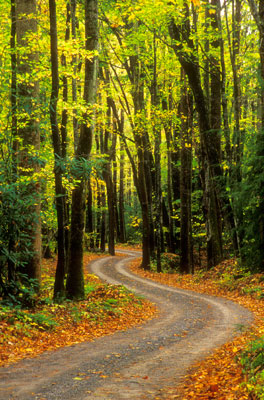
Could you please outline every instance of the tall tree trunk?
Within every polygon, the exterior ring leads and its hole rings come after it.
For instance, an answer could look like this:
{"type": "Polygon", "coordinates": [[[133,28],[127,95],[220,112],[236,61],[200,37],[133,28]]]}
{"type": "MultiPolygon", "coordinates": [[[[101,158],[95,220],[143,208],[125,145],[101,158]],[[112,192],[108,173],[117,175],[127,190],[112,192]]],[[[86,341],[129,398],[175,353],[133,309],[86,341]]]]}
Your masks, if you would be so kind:
{"type": "MultiPolygon", "coordinates": [[[[120,183],[119,184],[119,211],[120,231],[120,242],[125,244],[126,240],[125,219],[124,204],[124,176],[125,178],[124,169],[124,145],[121,139],[120,142],[120,163],[119,174],[120,172],[119,179],[120,183]]],[[[122,128],[122,132],[121,135],[123,133],[124,123],[124,117],[123,112],[121,117],[122,125],[121,123],[122,128]]]]}
{"type": "MultiPolygon", "coordinates": [[[[212,49],[210,59],[210,120],[210,124],[212,132],[214,136],[214,147],[217,154],[217,160],[220,165],[221,159],[221,85],[220,62],[220,57],[221,53],[220,48],[220,39],[219,34],[210,42],[210,48],[212,49]]],[[[219,242],[221,242],[222,228],[222,221],[221,198],[219,195],[219,191],[216,187],[212,189],[215,190],[217,194],[215,197],[215,208],[217,226],[217,230],[219,238],[219,242]]],[[[217,33],[220,31],[220,25],[219,25],[217,9],[218,4],[218,0],[211,0],[212,11],[213,11],[210,15],[211,28],[217,33]]],[[[222,243],[219,252],[222,254],[222,243]]],[[[212,248],[212,252],[214,251],[212,248]]]]}
{"type": "MultiPolygon", "coordinates": [[[[18,134],[22,140],[23,150],[20,151],[20,165],[24,170],[23,174],[28,175],[39,171],[39,166],[28,147],[33,147],[35,151],[38,151],[40,146],[40,138],[36,112],[36,108],[39,92],[39,86],[33,75],[34,64],[38,61],[38,54],[31,47],[30,41],[27,35],[37,33],[37,4],[36,0],[17,0],[16,5],[17,21],[16,19],[17,39],[17,46],[23,48],[23,56],[18,56],[17,72],[20,79],[17,82],[17,106],[19,122],[18,134]],[[32,78],[29,81],[25,76],[32,78]],[[33,171],[31,173],[25,172],[29,170],[33,171]]],[[[32,254],[22,271],[29,277],[36,280],[40,286],[41,276],[41,233],[40,210],[40,188],[39,183],[33,183],[28,186],[28,191],[34,198],[34,204],[29,211],[31,215],[28,221],[29,228],[28,233],[30,240],[30,250],[32,254]]]]}
{"type": "MultiPolygon", "coordinates": [[[[83,298],[84,294],[83,263],[83,239],[85,215],[85,191],[86,183],[83,177],[80,181],[74,188],[72,194],[72,206],[70,238],[70,255],[66,289],[68,298],[83,298]]],[[[85,49],[89,52],[97,51],[98,41],[98,4],[97,0],[85,0],[85,49]]],[[[85,78],[83,99],[86,105],[91,107],[95,103],[97,72],[96,63],[97,65],[96,56],[85,59],[85,78]]],[[[92,144],[93,129],[93,125],[90,120],[90,116],[86,111],[83,116],[83,121],[81,125],[79,141],[75,157],[77,161],[83,158],[89,158],[92,144]]]]}
{"type": "Polygon", "coordinates": [[[95,244],[97,249],[101,248],[100,247],[100,241],[101,223],[101,187],[99,182],[97,180],[96,202],[96,210],[97,208],[96,215],[96,242],[95,244]]]}
{"type": "MultiPolygon", "coordinates": [[[[11,104],[12,126],[11,124],[12,136],[12,181],[15,182],[17,175],[17,154],[18,150],[17,129],[17,66],[16,43],[16,0],[11,0],[11,27],[10,38],[11,60],[11,94],[10,98],[11,104]]],[[[16,280],[16,265],[10,256],[8,259],[8,280],[10,283],[16,280]]],[[[9,253],[15,252],[15,242],[14,235],[10,235],[9,240],[8,249],[9,253]]],[[[10,220],[8,231],[11,232],[13,231],[12,223],[10,220]]]]}
{"type": "MultiPolygon", "coordinates": [[[[167,190],[168,212],[168,226],[169,230],[168,235],[168,239],[167,243],[169,252],[175,253],[174,225],[173,220],[173,201],[172,178],[172,148],[173,144],[172,137],[172,121],[167,121],[167,117],[164,125],[164,129],[166,138],[167,156],[167,190]]],[[[169,100],[162,99],[162,110],[166,112],[172,109],[172,100],[171,87],[169,90],[169,100]]]]}
{"type": "Polygon", "coordinates": [[[146,159],[149,150],[148,145],[146,142],[146,130],[144,124],[144,115],[146,111],[144,101],[144,90],[141,72],[142,74],[139,57],[135,55],[130,57],[133,74],[132,83],[133,87],[133,91],[132,95],[134,104],[135,120],[134,137],[137,151],[138,161],[138,195],[141,207],[142,215],[142,252],[143,250],[141,267],[145,269],[150,269],[151,254],[153,249],[153,238],[151,226],[151,205],[149,201],[149,196],[152,192],[152,190],[148,190],[148,186],[151,185],[151,178],[146,176],[146,168],[150,168],[150,166],[146,159]]]}
{"type": "Polygon", "coordinates": [[[219,25],[219,31],[221,35],[220,40],[221,67],[221,72],[222,76],[221,83],[221,99],[222,103],[223,125],[223,130],[225,141],[225,154],[229,169],[230,169],[232,160],[231,150],[230,135],[230,129],[228,117],[228,106],[226,90],[226,83],[227,75],[226,77],[225,55],[225,51],[224,47],[225,45],[224,40],[222,36],[222,32],[221,9],[221,5],[220,0],[217,0],[217,9],[219,25]]]}
{"type": "Polygon", "coordinates": [[[180,235],[180,269],[181,273],[192,273],[193,269],[193,257],[192,234],[192,223],[191,204],[192,182],[192,136],[193,102],[191,93],[188,90],[186,85],[184,85],[182,95],[180,108],[182,125],[181,142],[181,161],[180,184],[181,210],[180,235]]]}
{"type": "Polygon", "coordinates": [[[106,249],[106,214],[105,210],[106,206],[106,199],[105,186],[103,185],[101,185],[100,193],[101,201],[101,210],[100,229],[100,251],[104,253],[106,249]]]}
{"type": "MultiPolygon", "coordinates": [[[[77,74],[77,57],[75,54],[72,58],[72,63],[74,66],[74,78],[72,78],[72,98],[73,104],[77,104],[77,81],[75,77],[77,74]]],[[[76,31],[77,24],[76,11],[76,0],[71,0],[71,17],[72,39],[76,40],[77,36],[76,31]]],[[[76,115],[78,110],[74,109],[73,110],[73,128],[74,142],[74,146],[75,152],[77,149],[79,137],[78,136],[79,130],[79,126],[78,121],[76,115]]]]}
{"type": "Polygon", "coordinates": [[[12,142],[13,152],[13,170],[14,174],[17,174],[17,158],[16,154],[18,150],[17,131],[17,65],[16,42],[16,0],[11,0],[11,27],[10,38],[11,60],[11,99],[12,125],[12,138],[13,144],[12,142]]]}
{"type": "MultiPolygon", "coordinates": [[[[225,7],[225,15],[227,28],[229,48],[230,57],[233,75],[234,122],[233,135],[233,145],[231,153],[231,159],[232,165],[230,171],[230,180],[231,186],[235,191],[238,183],[240,183],[242,178],[241,173],[241,158],[242,154],[241,149],[241,131],[240,127],[241,109],[241,93],[240,82],[238,57],[240,50],[241,8],[241,0],[232,0],[232,35],[230,31],[228,19],[228,13],[226,3],[224,3],[225,7]]],[[[234,214],[233,223],[235,228],[234,231],[236,233],[235,244],[235,250],[238,250],[241,254],[241,250],[243,239],[243,233],[241,230],[243,219],[242,211],[240,205],[233,199],[232,199],[234,214]]]]}
{"type": "MultiPolygon", "coordinates": [[[[180,169],[179,165],[180,159],[180,147],[177,138],[180,137],[181,132],[180,131],[180,126],[177,122],[173,127],[172,150],[171,154],[172,166],[172,179],[173,197],[173,201],[175,205],[174,208],[174,215],[179,214],[180,210],[178,205],[177,205],[180,201],[180,169]]],[[[174,222],[175,228],[175,232],[174,236],[175,246],[176,252],[180,247],[180,219],[176,218],[174,222]]],[[[179,118],[179,108],[177,111],[177,115],[179,118]]]]}
{"type": "Polygon", "coordinates": [[[108,250],[110,254],[110,255],[114,256],[115,254],[115,220],[114,199],[114,190],[112,177],[111,170],[111,164],[109,163],[106,168],[108,169],[104,172],[104,178],[106,183],[107,193],[108,216],[108,250]]]}
{"type": "MultiPolygon", "coordinates": [[[[60,133],[61,137],[62,157],[66,160],[67,152],[67,135],[68,113],[67,105],[68,99],[68,81],[67,74],[64,74],[62,78],[62,87],[63,89],[62,98],[64,105],[62,112],[61,119],[61,124],[60,133]]],[[[70,213],[69,198],[66,187],[64,185],[63,188],[64,194],[63,198],[64,204],[63,203],[64,215],[64,235],[65,257],[65,273],[68,269],[69,253],[69,231],[68,227],[70,223],[70,213]]],[[[65,38],[65,42],[68,42],[70,38],[71,6],[69,0],[66,6],[66,23],[65,38]]],[[[67,62],[65,54],[62,54],[61,59],[61,65],[66,68],[67,62]]]]}
{"type": "Polygon", "coordinates": [[[116,128],[116,123],[114,120],[113,124],[114,128],[114,133],[112,139],[112,147],[113,167],[113,173],[112,171],[113,179],[113,196],[115,225],[116,237],[117,242],[120,242],[120,233],[119,212],[118,208],[117,181],[117,164],[116,153],[117,137],[116,128]]]}
{"type": "MultiPolygon", "coordinates": [[[[161,272],[161,260],[162,238],[162,199],[161,176],[161,156],[160,152],[161,138],[161,128],[155,126],[153,127],[154,143],[154,148],[155,170],[154,192],[155,200],[154,198],[155,210],[155,234],[156,254],[157,272],[161,272]]],[[[151,92],[151,103],[153,110],[152,110],[155,122],[155,115],[158,109],[159,103],[157,81],[157,64],[156,33],[154,30],[153,39],[153,76],[151,92]]]]}
{"type": "Polygon", "coordinates": [[[241,182],[241,132],[240,124],[241,112],[241,95],[240,80],[239,71],[240,67],[237,59],[240,52],[240,36],[241,14],[241,0],[232,0],[232,51],[231,62],[233,73],[233,84],[234,112],[234,118],[235,122],[233,138],[234,150],[234,178],[236,182],[241,182]]]}
{"type": "Polygon", "coordinates": [[[108,107],[108,126],[106,127],[104,139],[104,149],[103,153],[108,155],[109,157],[103,171],[103,176],[106,184],[107,194],[108,216],[108,250],[111,256],[115,256],[115,219],[114,196],[114,189],[111,165],[112,167],[112,156],[111,152],[108,147],[109,130],[110,118],[110,107],[108,107]]]}
{"type": "Polygon", "coordinates": [[[93,206],[93,195],[91,183],[91,179],[89,179],[87,183],[87,198],[86,217],[86,225],[85,230],[88,236],[86,243],[87,243],[87,249],[93,249],[95,245],[94,240],[94,222],[92,204],[93,206]]]}
{"type": "Polygon", "coordinates": [[[55,185],[56,206],[57,216],[57,222],[58,228],[57,237],[58,255],[57,264],[54,287],[54,298],[56,298],[64,295],[65,287],[64,289],[65,266],[66,262],[65,243],[65,220],[64,222],[65,214],[65,203],[64,199],[65,193],[62,182],[62,172],[59,166],[62,158],[62,146],[57,118],[57,104],[59,92],[58,54],[57,41],[57,29],[56,8],[56,4],[55,0],[49,0],[50,16],[50,30],[51,52],[52,84],[52,89],[50,101],[50,117],[55,165],[54,163],[55,185]]]}
{"type": "MultiPolygon", "coordinates": [[[[231,138],[228,116],[228,105],[226,91],[226,73],[225,58],[224,41],[222,35],[221,6],[220,0],[216,0],[217,14],[218,17],[219,31],[221,35],[220,40],[220,48],[221,70],[222,79],[221,80],[221,99],[222,105],[223,127],[223,132],[225,140],[225,150],[223,158],[225,158],[227,163],[227,170],[225,174],[226,180],[228,176],[230,176],[232,161],[232,156],[231,145],[230,136],[231,138]]],[[[231,204],[230,199],[226,195],[223,199],[224,207],[223,205],[224,217],[231,231],[234,250],[236,255],[238,255],[238,234],[234,218],[234,213],[231,204]]]]}

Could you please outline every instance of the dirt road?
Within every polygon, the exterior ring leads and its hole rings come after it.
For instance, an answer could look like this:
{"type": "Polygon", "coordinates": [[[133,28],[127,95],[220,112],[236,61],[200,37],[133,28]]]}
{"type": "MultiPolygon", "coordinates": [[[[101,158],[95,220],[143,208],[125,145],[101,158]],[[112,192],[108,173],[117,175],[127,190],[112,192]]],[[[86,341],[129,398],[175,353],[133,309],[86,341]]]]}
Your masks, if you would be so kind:
{"type": "Polygon", "coordinates": [[[139,256],[137,252],[127,251],[125,258],[109,257],[97,260],[88,267],[103,280],[113,284],[122,284],[156,303],[160,311],[159,317],[133,329],[97,339],[93,342],[83,343],[53,352],[48,352],[37,358],[22,361],[9,367],[0,369],[0,400],[18,399],[23,400],[68,400],[101,399],[105,400],[144,399],[168,399],[168,388],[176,387],[190,365],[239,332],[242,327],[248,325],[252,318],[249,312],[233,302],[221,298],[198,294],[166,286],[138,277],[127,270],[126,266],[133,258],[139,256]]]}

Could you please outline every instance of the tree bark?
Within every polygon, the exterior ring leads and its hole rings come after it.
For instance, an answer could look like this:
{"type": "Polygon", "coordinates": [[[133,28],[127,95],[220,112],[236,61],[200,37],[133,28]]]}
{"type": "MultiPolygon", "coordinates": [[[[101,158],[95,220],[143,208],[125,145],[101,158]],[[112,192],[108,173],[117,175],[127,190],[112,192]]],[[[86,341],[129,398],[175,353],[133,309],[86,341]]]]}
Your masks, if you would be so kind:
{"type": "MultiPolygon", "coordinates": [[[[120,143],[120,154],[119,181],[120,181],[119,186],[119,211],[120,231],[120,242],[125,244],[126,240],[125,219],[124,206],[124,176],[125,178],[124,169],[124,145],[121,138],[120,143]]],[[[123,133],[124,123],[124,117],[123,112],[121,118],[122,123],[121,124],[122,130],[121,134],[123,133]]]]}
{"type": "Polygon", "coordinates": [[[105,209],[106,205],[106,201],[105,186],[103,185],[101,185],[100,193],[101,205],[101,218],[99,228],[100,226],[100,251],[104,253],[106,249],[106,214],[105,209]]]}
{"type": "MultiPolygon", "coordinates": [[[[112,173],[112,167],[111,169],[112,164],[113,154],[112,149],[109,149],[109,145],[108,142],[110,135],[111,115],[111,111],[109,99],[107,99],[107,117],[106,128],[104,133],[104,137],[102,141],[103,145],[102,153],[108,155],[108,159],[106,164],[103,170],[103,176],[106,184],[107,192],[108,217],[108,250],[111,256],[115,256],[115,219],[114,196],[114,189],[112,173]]],[[[107,79],[107,80],[109,84],[109,80],[107,79]]]]}
{"type": "Polygon", "coordinates": [[[87,197],[86,218],[86,226],[85,230],[88,236],[86,243],[87,249],[94,249],[95,244],[94,241],[94,227],[93,208],[93,195],[91,183],[91,179],[89,179],[87,183],[87,197]]]}
{"type": "MultiPolygon", "coordinates": [[[[38,54],[31,48],[30,41],[27,35],[30,33],[34,34],[37,33],[37,4],[36,0],[16,0],[16,12],[17,18],[16,22],[17,46],[23,48],[23,57],[19,56],[17,60],[17,73],[20,79],[18,80],[17,89],[18,130],[18,134],[21,138],[23,142],[23,150],[19,150],[20,166],[25,171],[21,174],[28,175],[39,171],[39,166],[30,152],[29,147],[33,147],[35,151],[38,151],[40,146],[40,139],[36,108],[39,92],[39,86],[37,81],[33,77],[34,64],[38,61],[38,54]],[[32,78],[30,80],[24,77],[27,76],[32,78]],[[19,116],[20,111],[23,116],[19,116]],[[29,170],[33,171],[31,173],[27,172],[29,170]]],[[[41,232],[40,209],[40,187],[38,182],[29,184],[28,191],[34,198],[33,204],[29,212],[31,215],[28,222],[29,227],[28,232],[30,239],[30,247],[29,251],[33,253],[23,269],[23,273],[29,278],[35,279],[39,286],[41,281],[41,232]]]]}
{"type": "MultiPolygon", "coordinates": [[[[154,143],[154,150],[155,170],[154,193],[155,219],[155,226],[154,230],[155,232],[156,258],[157,272],[161,272],[162,268],[161,265],[162,237],[162,199],[161,176],[161,156],[160,152],[161,138],[161,127],[156,125],[153,127],[154,143]]],[[[151,91],[151,101],[153,117],[155,122],[155,115],[158,109],[159,104],[159,100],[157,82],[157,63],[156,34],[154,30],[153,39],[153,77],[151,91]]]]}
{"type": "MultiPolygon", "coordinates": [[[[77,104],[77,81],[75,77],[77,74],[77,57],[75,54],[72,58],[72,63],[74,66],[74,78],[72,78],[72,98],[73,104],[77,104]]],[[[76,30],[77,25],[76,10],[76,0],[71,0],[71,19],[72,37],[75,41],[77,37],[76,30]]],[[[77,150],[79,135],[79,126],[78,121],[76,116],[77,112],[76,109],[73,109],[73,129],[74,143],[74,147],[75,151],[77,150]]]]}
{"type": "MultiPolygon", "coordinates": [[[[12,173],[11,178],[14,183],[17,178],[17,155],[18,151],[17,130],[17,66],[16,43],[16,0],[11,0],[11,25],[10,38],[11,60],[11,95],[10,95],[12,122],[11,121],[12,143],[12,173]]],[[[8,279],[9,283],[13,282],[17,279],[16,274],[16,264],[9,256],[8,261],[8,279]]],[[[8,248],[9,254],[16,251],[15,246],[15,239],[12,233],[9,238],[8,248]]],[[[12,223],[10,220],[9,224],[8,233],[13,231],[12,223]]]]}
{"type": "Polygon", "coordinates": [[[135,126],[133,132],[137,151],[138,161],[138,195],[141,207],[142,215],[142,262],[141,266],[145,269],[150,269],[151,254],[153,249],[153,229],[151,229],[151,218],[152,216],[150,199],[149,197],[152,193],[152,189],[148,191],[148,187],[152,182],[150,178],[150,174],[146,175],[147,168],[151,168],[146,158],[148,151],[147,135],[143,121],[144,121],[143,115],[145,114],[144,91],[139,58],[137,54],[130,57],[131,63],[132,79],[133,91],[132,96],[134,104],[135,122],[135,126]]]}
{"type": "Polygon", "coordinates": [[[116,240],[118,242],[120,242],[120,226],[119,219],[118,198],[118,194],[117,186],[118,182],[117,171],[116,147],[117,143],[116,122],[114,121],[113,121],[113,125],[114,131],[112,138],[113,142],[112,141],[113,166],[112,170],[114,171],[112,172],[113,178],[113,193],[114,213],[115,222],[116,240]]]}
{"type": "MultiPolygon", "coordinates": [[[[85,215],[85,193],[86,183],[83,177],[73,190],[72,197],[72,211],[70,237],[70,251],[69,264],[66,288],[68,298],[83,298],[84,294],[83,263],[83,239],[85,215]]],[[[98,41],[98,4],[97,0],[85,0],[85,47],[88,52],[97,51],[98,41]]],[[[83,99],[86,105],[90,107],[90,112],[92,113],[91,106],[95,103],[97,74],[97,64],[95,54],[92,59],[85,58],[85,78],[83,99]]],[[[93,129],[93,125],[90,120],[91,117],[86,111],[83,116],[83,120],[80,131],[80,135],[76,152],[75,157],[77,161],[89,158],[92,144],[93,129]]]]}
{"type": "Polygon", "coordinates": [[[59,92],[58,52],[57,43],[57,29],[56,8],[56,4],[55,0],[49,0],[50,18],[50,33],[51,55],[52,81],[52,88],[50,100],[50,119],[51,125],[54,156],[55,192],[56,199],[57,222],[58,228],[57,237],[58,255],[57,264],[54,287],[54,298],[60,297],[64,295],[65,287],[64,289],[65,266],[66,257],[65,250],[65,237],[64,232],[65,224],[64,220],[65,212],[64,208],[65,204],[64,199],[65,193],[62,182],[62,172],[59,164],[62,162],[62,149],[57,117],[57,104],[59,92]]]}
{"type": "Polygon", "coordinates": [[[180,106],[182,126],[181,141],[181,161],[180,184],[181,210],[180,233],[180,269],[181,273],[193,273],[193,256],[192,233],[192,220],[191,205],[192,183],[192,134],[193,104],[192,95],[184,84],[180,106]]]}

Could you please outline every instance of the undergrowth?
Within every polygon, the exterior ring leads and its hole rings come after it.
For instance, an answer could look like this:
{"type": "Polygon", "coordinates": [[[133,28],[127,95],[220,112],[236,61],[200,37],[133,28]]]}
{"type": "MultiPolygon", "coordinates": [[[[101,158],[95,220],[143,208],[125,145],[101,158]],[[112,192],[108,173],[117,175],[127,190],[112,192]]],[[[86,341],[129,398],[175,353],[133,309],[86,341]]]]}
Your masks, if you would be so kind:
{"type": "Polygon", "coordinates": [[[264,336],[263,336],[249,343],[249,344],[245,350],[241,352],[239,359],[241,364],[243,368],[243,372],[247,378],[247,382],[246,385],[249,392],[257,396],[260,400],[264,400],[264,336]]]}

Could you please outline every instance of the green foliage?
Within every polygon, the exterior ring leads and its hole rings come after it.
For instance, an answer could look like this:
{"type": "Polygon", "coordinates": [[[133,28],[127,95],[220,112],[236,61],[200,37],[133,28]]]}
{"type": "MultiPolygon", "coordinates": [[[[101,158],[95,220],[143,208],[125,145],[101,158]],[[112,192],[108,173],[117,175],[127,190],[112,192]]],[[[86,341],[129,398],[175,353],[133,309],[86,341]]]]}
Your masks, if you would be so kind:
{"type": "Polygon", "coordinates": [[[224,289],[227,289],[228,291],[232,291],[236,289],[237,287],[237,281],[232,273],[227,272],[222,274],[220,279],[219,282],[219,286],[224,289]]]}
{"type": "Polygon", "coordinates": [[[7,306],[2,305],[0,308],[0,320],[7,322],[12,325],[16,325],[18,321],[23,324],[24,328],[25,326],[35,328],[42,330],[48,330],[52,329],[58,325],[50,316],[40,313],[30,313],[26,310],[22,310],[19,308],[11,308],[7,306]]]}
{"type": "MultiPolygon", "coordinates": [[[[161,269],[163,273],[172,273],[179,272],[180,261],[180,257],[176,254],[168,253],[163,253],[165,254],[161,254],[161,269]]],[[[152,260],[151,265],[151,270],[157,272],[157,269],[156,260],[152,260]]]]}
{"type": "Polygon", "coordinates": [[[259,400],[264,400],[264,336],[263,336],[255,340],[250,343],[246,350],[243,351],[240,356],[240,361],[243,368],[243,372],[247,377],[248,383],[246,384],[248,389],[252,394],[256,395],[259,400]]]}
{"type": "Polygon", "coordinates": [[[244,166],[244,179],[239,188],[239,192],[237,195],[238,201],[243,211],[243,224],[240,228],[240,231],[244,238],[242,250],[242,258],[247,265],[254,271],[264,271],[264,167],[264,140],[263,133],[255,136],[254,141],[251,141],[248,145],[248,151],[245,155],[244,166]]]}
{"type": "Polygon", "coordinates": [[[98,286],[98,283],[89,282],[85,284],[85,296],[87,296],[93,292],[95,291],[98,286]]]}
{"type": "MultiPolygon", "coordinates": [[[[21,282],[27,283],[32,289],[37,287],[29,281],[23,272],[24,266],[29,262],[33,254],[31,237],[32,235],[32,222],[37,217],[32,210],[36,201],[36,197],[33,191],[35,178],[34,176],[20,176],[12,171],[13,165],[4,159],[0,164],[1,173],[0,178],[0,218],[1,222],[0,237],[0,297],[9,297],[10,301],[15,301],[15,297],[20,297],[16,300],[20,302],[24,299],[28,298],[29,293],[25,293],[25,285],[23,286],[21,282]]],[[[10,158],[12,157],[12,150],[7,150],[10,158]]]]}
{"type": "Polygon", "coordinates": [[[129,214],[133,211],[131,209],[127,208],[128,218],[129,221],[126,227],[127,241],[131,244],[137,244],[141,242],[142,240],[142,218],[134,215],[129,214]]]}
{"type": "Polygon", "coordinates": [[[30,279],[24,274],[18,272],[16,275],[16,280],[11,280],[8,284],[6,289],[8,289],[6,297],[5,295],[2,303],[25,308],[32,308],[36,305],[39,300],[37,293],[38,282],[34,279],[30,279]]]}
{"type": "Polygon", "coordinates": [[[253,287],[245,287],[243,290],[244,293],[247,294],[253,295],[258,299],[264,299],[264,292],[263,287],[259,286],[255,286],[253,287]]]}

